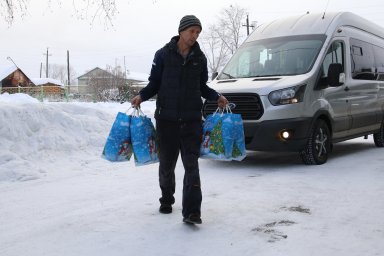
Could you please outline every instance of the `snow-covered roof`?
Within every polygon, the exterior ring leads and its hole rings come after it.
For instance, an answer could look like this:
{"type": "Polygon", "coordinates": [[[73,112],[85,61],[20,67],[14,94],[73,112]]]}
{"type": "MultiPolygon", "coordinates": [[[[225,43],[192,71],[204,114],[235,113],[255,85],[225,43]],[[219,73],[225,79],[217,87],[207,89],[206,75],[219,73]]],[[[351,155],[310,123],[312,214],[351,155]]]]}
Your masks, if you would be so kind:
{"type": "Polygon", "coordinates": [[[0,69],[0,81],[2,80],[12,73],[18,69],[15,65],[10,66],[6,67],[0,69]]]}
{"type": "MultiPolygon", "coordinates": [[[[150,74],[137,72],[131,71],[129,71],[128,70],[126,79],[130,80],[141,81],[148,81],[149,75],[150,74]]],[[[96,72],[103,72],[105,76],[106,73],[107,74],[113,76],[113,74],[108,71],[105,70],[98,67],[95,68],[78,77],[78,79],[88,78],[89,75],[96,72]]]]}
{"type": "Polygon", "coordinates": [[[148,81],[148,79],[149,75],[145,73],[135,72],[129,71],[127,75],[127,79],[135,80],[140,81],[148,81]]]}
{"type": "Polygon", "coordinates": [[[50,83],[53,84],[61,86],[64,86],[60,80],[58,80],[50,78],[33,78],[31,79],[34,84],[38,86],[38,85],[42,85],[50,83]]]}
{"type": "Polygon", "coordinates": [[[143,88],[147,86],[149,82],[147,81],[142,81],[140,82],[134,82],[132,85],[136,87],[142,87],[143,88]]]}
{"type": "Polygon", "coordinates": [[[97,67],[93,69],[89,71],[88,71],[84,74],[76,78],[79,79],[89,79],[89,78],[90,75],[94,76],[95,74],[99,76],[112,76],[112,74],[105,70],[98,67],[97,67]]]}

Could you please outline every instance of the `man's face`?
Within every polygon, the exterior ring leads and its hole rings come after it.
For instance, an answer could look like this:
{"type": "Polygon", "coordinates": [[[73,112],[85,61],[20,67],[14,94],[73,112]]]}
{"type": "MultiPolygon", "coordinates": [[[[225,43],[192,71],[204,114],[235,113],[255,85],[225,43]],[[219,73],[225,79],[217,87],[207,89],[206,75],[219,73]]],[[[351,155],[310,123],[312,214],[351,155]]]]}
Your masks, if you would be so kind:
{"type": "Polygon", "coordinates": [[[188,27],[187,29],[180,32],[180,36],[181,40],[183,40],[184,43],[190,46],[192,46],[196,41],[199,36],[200,32],[201,32],[201,28],[198,26],[190,26],[192,27],[188,27]]]}

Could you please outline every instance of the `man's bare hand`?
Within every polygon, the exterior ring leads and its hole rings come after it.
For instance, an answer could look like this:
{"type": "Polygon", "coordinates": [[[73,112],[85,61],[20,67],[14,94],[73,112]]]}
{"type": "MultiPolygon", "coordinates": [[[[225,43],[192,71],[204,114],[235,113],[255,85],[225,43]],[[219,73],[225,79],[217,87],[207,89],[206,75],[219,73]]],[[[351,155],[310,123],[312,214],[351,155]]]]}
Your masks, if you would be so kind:
{"type": "Polygon", "coordinates": [[[131,105],[136,108],[140,107],[140,105],[142,102],[141,96],[139,95],[135,96],[131,101],[131,105]]]}
{"type": "Polygon", "coordinates": [[[222,95],[218,98],[217,102],[218,106],[223,109],[224,107],[225,109],[225,106],[229,103],[227,99],[222,95]]]}

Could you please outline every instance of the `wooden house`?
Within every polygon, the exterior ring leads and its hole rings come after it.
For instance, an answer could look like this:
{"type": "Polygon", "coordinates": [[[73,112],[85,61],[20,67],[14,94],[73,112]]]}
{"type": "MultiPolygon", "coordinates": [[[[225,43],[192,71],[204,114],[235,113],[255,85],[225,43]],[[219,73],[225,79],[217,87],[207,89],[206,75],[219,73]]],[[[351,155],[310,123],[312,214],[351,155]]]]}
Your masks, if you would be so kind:
{"type": "Polygon", "coordinates": [[[1,87],[5,88],[7,88],[30,87],[35,85],[34,84],[30,78],[19,68],[15,66],[10,67],[3,70],[0,70],[0,75],[1,87]]]}
{"type": "Polygon", "coordinates": [[[43,94],[51,95],[55,94],[64,95],[65,91],[64,86],[61,82],[61,81],[55,79],[49,78],[33,78],[32,80],[35,85],[41,88],[41,92],[42,91],[45,93],[43,94]]]}
{"type": "MultiPolygon", "coordinates": [[[[89,85],[91,80],[94,79],[105,81],[109,79],[123,79],[120,77],[115,75],[105,70],[98,67],[95,68],[78,77],[78,92],[80,93],[84,93],[89,92],[89,88],[87,88],[89,85]]],[[[124,80],[123,84],[130,85],[139,83],[147,81],[149,76],[150,75],[136,72],[128,72],[127,77],[122,80],[124,80]]]]}
{"type": "Polygon", "coordinates": [[[77,92],[80,94],[84,94],[91,93],[91,90],[89,86],[89,85],[93,79],[94,80],[104,81],[113,77],[113,74],[109,73],[109,72],[98,67],[95,68],[78,77],[77,80],[78,78],[77,92]]]}
{"type": "Polygon", "coordinates": [[[16,66],[11,66],[0,71],[0,79],[1,83],[0,89],[0,93],[8,92],[9,93],[25,93],[34,96],[38,95],[41,96],[52,95],[56,95],[63,96],[65,91],[63,86],[60,81],[53,79],[45,78],[41,79],[41,78],[30,79],[21,69],[16,66]]]}
{"type": "Polygon", "coordinates": [[[138,91],[135,84],[142,82],[147,81],[149,75],[135,72],[128,72],[128,74],[124,74],[121,70],[116,72],[102,69],[98,67],[93,69],[78,77],[77,94],[93,94],[93,97],[97,99],[99,95],[94,94],[113,94],[112,90],[113,91],[121,96],[118,97],[128,97],[137,94],[138,91]]]}

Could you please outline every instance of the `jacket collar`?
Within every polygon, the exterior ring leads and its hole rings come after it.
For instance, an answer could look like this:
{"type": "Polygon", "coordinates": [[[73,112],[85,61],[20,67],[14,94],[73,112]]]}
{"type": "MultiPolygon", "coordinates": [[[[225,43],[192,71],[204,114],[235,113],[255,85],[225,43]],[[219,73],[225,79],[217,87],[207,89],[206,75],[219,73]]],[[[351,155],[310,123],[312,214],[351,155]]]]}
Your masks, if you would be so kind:
{"type": "MultiPolygon", "coordinates": [[[[178,50],[177,43],[180,38],[180,36],[175,36],[171,38],[170,42],[166,44],[166,48],[167,47],[172,51],[178,52],[178,50]]],[[[194,45],[192,47],[190,52],[188,56],[195,55],[201,55],[202,53],[202,52],[199,45],[197,41],[196,41],[194,45]]]]}

